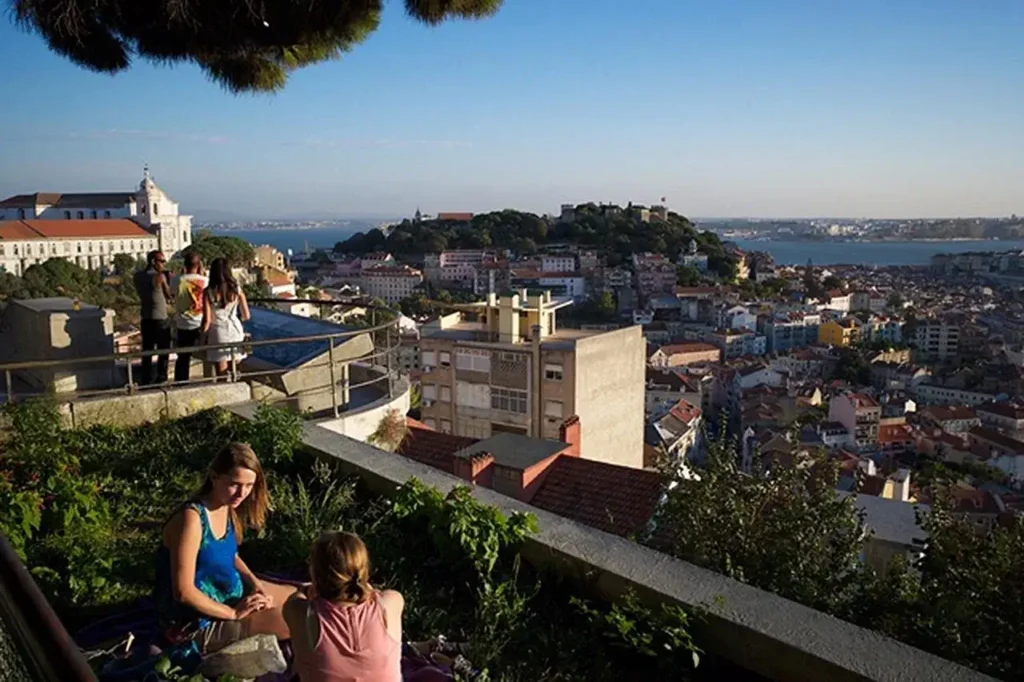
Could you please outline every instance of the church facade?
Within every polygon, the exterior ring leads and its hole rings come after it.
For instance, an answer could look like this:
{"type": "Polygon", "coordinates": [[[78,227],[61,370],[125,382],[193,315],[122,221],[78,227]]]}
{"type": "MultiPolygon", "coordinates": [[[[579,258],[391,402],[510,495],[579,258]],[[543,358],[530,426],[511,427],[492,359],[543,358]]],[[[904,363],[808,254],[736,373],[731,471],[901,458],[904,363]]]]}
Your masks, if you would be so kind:
{"type": "Polygon", "coordinates": [[[170,257],[192,244],[192,217],[180,214],[179,205],[156,184],[147,168],[136,192],[63,194],[57,193],[37,193],[12,196],[0,202],[0,269],[20,276],[29,266],[56,257],[63,257],[85,268],[96,269],[109,267],[115,255],[123,254],[142,259],[147,252],[158,249],[170,257]]]}

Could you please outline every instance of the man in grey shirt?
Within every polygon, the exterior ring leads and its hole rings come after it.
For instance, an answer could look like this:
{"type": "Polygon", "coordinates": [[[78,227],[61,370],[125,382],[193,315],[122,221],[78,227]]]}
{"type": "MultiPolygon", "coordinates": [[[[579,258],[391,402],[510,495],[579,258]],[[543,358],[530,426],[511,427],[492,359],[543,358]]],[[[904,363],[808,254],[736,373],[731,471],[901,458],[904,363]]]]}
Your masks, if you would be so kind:
{"type": "MultiPolygon", "coordinates": [[[[166,258],[162,252],[152,251],[147,256],[147,269],[136,272],[134,282],[141,304],[141,331],[143,351],[162,350],[171,348],[171,330],[168,312],[168,305],[173,299],[165,270],[166,258]]],[[[152,368],[152,356],[148,355],[142,357],[140,383],[143,385],[153,383],[152,368]]],[[[158,356],[156,383],[165,383],[168,378],[169,355],[158,356]]]]}

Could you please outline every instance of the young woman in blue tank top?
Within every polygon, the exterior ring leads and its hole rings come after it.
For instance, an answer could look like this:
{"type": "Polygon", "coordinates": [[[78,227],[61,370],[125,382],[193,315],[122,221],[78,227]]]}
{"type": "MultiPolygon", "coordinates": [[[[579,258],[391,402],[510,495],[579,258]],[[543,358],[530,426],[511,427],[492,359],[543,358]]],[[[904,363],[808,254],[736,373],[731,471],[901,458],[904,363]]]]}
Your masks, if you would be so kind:
{"type": "Polygon", "coordinates": [[[217,454],[209,468],[206,479],[197,494],[174,513],[164,527],[162,543],[158,553],[156,598],[164,634],[173,643],[194,642],[202,654],[210,653],[231,643],[256,634],[272,634],[287,640],[290,632],[281,614],[281,607],[296,588],[259,580],[237,554],[245,526],[258,531],[263,527],[269,507],[269,494],[260,462],[248,444],[232,442],[217,454]]]}

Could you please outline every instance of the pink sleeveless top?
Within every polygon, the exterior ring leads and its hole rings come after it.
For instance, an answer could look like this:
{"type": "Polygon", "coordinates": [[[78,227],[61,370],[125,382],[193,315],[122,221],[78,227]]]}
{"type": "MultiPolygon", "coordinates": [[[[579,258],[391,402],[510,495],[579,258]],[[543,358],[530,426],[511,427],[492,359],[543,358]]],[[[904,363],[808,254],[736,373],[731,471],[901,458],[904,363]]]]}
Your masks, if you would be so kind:
{"type": "Polygon", "coordinates": [[[305,656],[296,651],[295,664],[302,682],[400,682],[401,644],[387,632],[384,610],[379,599],[379,592],[360,604],[352,606],[336,605],[320,598],[310,602],[319,619],[320,635],[310,656],[305,656]]]}

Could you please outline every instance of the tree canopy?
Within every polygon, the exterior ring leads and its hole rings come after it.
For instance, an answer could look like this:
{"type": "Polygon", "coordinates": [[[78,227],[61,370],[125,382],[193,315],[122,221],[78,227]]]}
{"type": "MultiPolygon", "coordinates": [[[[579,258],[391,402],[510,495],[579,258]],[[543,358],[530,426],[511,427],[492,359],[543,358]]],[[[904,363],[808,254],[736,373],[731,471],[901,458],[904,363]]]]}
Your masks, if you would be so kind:
{"type": "Polygon", "coordinates": [[[237,237],[216,235],[207,230],[202,230],[196,235],[194,240],[187,250],[198,252],[207,266],[216,258],[226,258],[232,267],[249,267],[254,258],[254,251],[252,245],[244,240],[237,237]]]}
{"type": "Polygon", "coordinates": [[[528,255],[549,244],[571,243],[603,252],[611,266],[626,261],[635,253],[650,252],[665,254],[674,260],[693,241],[709,258],[709,268],[725,279],[735,278],[736,258],[727,251],[718,236],[711,232],[698,232],[691,221],[676,213],[668,213],[667,220],[642,221],[640,211],[592,204],[576,206],[574,219],[550,221],[531,213],[508,209],[474,216],[471,221],[436,220],[416,221],[406,220],[385,232],[379,229],[358,233],[335,245],[335,252],[359,254],[385,250],[397,256],[440,252],[447,249],[485,248],[508,249],[520,255],[528,255]]]}
{"type": "MultiPolygon", "coordinates": [[[[378,29],[384,0],[313,0],[301,3],[284,0],[151,0],[12,0],[13,16],[18,23],[41,34],[53,51],[81,66],[98,72],[115,73],[128,69],[136,57],[163,64],[196,63],[211,79],[233,92],[277,91],[285,85],[292,70],[341,57],[378,29]]],[[[404,0],[406,12],[420,22],[435,25],[450,19],[480,19],[497,13],[504,0],[404,0]]]]}

